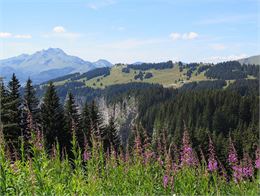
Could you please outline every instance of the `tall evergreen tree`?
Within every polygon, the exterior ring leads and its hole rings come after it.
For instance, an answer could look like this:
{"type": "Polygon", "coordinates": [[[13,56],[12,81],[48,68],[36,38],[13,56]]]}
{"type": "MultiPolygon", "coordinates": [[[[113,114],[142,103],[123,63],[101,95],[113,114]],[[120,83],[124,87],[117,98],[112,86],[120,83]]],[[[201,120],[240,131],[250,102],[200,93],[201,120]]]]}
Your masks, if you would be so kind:
{"type": "Polygon", "coordinates": [[[81,123],[83,134],[86,139],[86,142],[88,142],[88,145],[91,145],[91,119],[89,107],[88,103],[86,102],[83,108],[82,112],[81,123]]]}
{"type": "Polygon", "coordinates": [[[43,132],[45,136],[46,143],[47,149],[51,149],[52,144],[57,140],[61,146],[63,149],[63,147],[67,147],[69,146],[68,135],[65,130],[64,127],[64,113],[62,105],[61,105],[54,86],[52,82],[50,82],[45,94],[43,98],[43,102],[41,105],[41,119],[43,132]]]}
{"type": "Polygon", "coordinates": [[[27,81],[24,91],[23,103],[22,118],[22,129],[24,137],[27,139],[30,137],[32,129],[34,129],[38,126],[39,126],[40,121],[40,117],[39,102],[36,96],[36,93],[34,88],[32,84],[32,80],[29,78],[27,81]],[[29,127],[31,126],[30,123],[33,123],[33,127],[29,127]],[[29,122],[29,118],[31,118],[32,122],[29,122]]]}
{"type": "Polygon", "coordinates": [[[102,138],[104,142],[104,146],[105,150],[110,149],[111,146],[115,148],[116,152],[117,151],[120,145],[120,139],[119,134],[117,128],[116,130],[115,120],[113,116],[112,115],[109,119],[109,123],[106,127],[103,133],[102,138]]]}
{"type": "Polygon", "coordinates": [[[75,131],[76,136],[78,141],[80,144],[81,147],[82,145],[82,140],[84,143],[84,137],[81,129],[80,128],[80,117],[78,111],[78,107],[75,102],[75,100],[71,92],[69,92],[67,100],[65,104],[65,122],[66,130],[70,139],[71,139],[72,131],[75,131]]]}
{"type": "Polygon", "coordinates": [[[7,127],[8,125],[7,126],[8,121],[8,112],[7,107],[8,101],[7,103],[8,95],[7,91],[4,85],[4,83],[1,79],[0,84],[0,117],[1,115],[0,122],[0,127],[1,125],[0,129],[4,129],[6,125],[7,127]]]}
{"type": "Polygon", "coordinates": [[[101,139],[101,136],[104,130],[103,121],[101,116],[98,110],[98,108],[94,100],[93,102],[92,100],[90,113],[91,121],[91,130],[95,138],[100,139],[101,139]]]}
{"type": "Polygon", "coordinates": [[[7,115],[8,115],[6,125],[3,131],[5,138],[5,140],[9,145],[12,151],[12,147],[18,147],[18,139],[21,134],[21,129],[20,125],[21,119],[21,103],[19,91],[20,85],[19,81],[16,77],[14,73],[7,87],[7,99],[5,104],[7,115]]]}

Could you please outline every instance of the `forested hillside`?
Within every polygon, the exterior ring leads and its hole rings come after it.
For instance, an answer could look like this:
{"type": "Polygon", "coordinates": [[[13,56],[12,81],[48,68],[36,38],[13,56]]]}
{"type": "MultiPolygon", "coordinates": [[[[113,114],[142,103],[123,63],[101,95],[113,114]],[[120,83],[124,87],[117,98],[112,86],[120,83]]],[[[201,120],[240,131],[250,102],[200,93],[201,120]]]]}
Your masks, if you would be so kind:
{"type": "MultiPolygon", "coordinates": [[[[231,61],[214,64],[196,63],[188,63],[167,61],[169,62],[153,63],[127,64],[117,64],[111,68],[107,67],[102,68],[98,68],[82,74],[77,73],[68,75],[51,80],[57,86],[62,86],[67,85],[72,86],[74,82],[81,82],[82,86],[91,87],[95,89],[102,89],[117,84],[123,84],[135,82],[149,83],[154,84],[154,83],[163,85],[165,87],[180,88],[178,87],[187,86],[184,88],[190,88],[190,82],[193,86],[197,82],[201,82],[199,86],[208,85],[207,81],[211,81],[222,80],[222,82],[218,81],[213,84],[217,85],[220,89],[226,87],[235,80],[248,79],[259,79],[259,65],[249,64],[241,64],[237,61],[231,61]]],[[[48,83],[45,82],[39,86],[43,86],[48,83]]]]}
{"type": "MultiPolygon", "coordinates": [[[[3,84],[1,92],[2,100],[2,121],[4,125],[4,133],[6,140],[16,144],[21,132],[26,135],[29,112],[36,121],[38,126],[49,135],[47,141],[50,140],[50,146],[56,136],[65,146],[69,144],[70,139],[69,132],[72,118],[77,127],[81,127],[81,119],[85,119],[84,115],[88,115],[84,109],[89,111],[94,114],[92,121],[98,123],[101,127],[94,129],[102,131],[108,125],[102,124],[102,117],[98,115],[98,106],[94,103],[103,97],[110,106],[129,98],[134,97],[137,99],[138,109],[138,117],[136,123],[140,122],[142,127],[146,130],[151,138],[156,141],[157,136],[161,134],[161,131],[166,130],[168,140],[180,145],[181,137],[185,126],[189,129],[194,146],[197,150],[207,141],[206,137],[211,136],[216,145],[218,154],[222,159],[227,150],[228,137],[232,136],[240,154],[245,150],[252,152],[259,138],[258,135],[259,103],[258,80],[239,80],[230,84],[227,88],[223,89],[226,84],[224,80],[206,81],[187,84],[179,89],[164,88],[159,85],[154,85],[146,83],[132,83],[110,86],[104,89],[94,89],[89,87],[85,87],[82,82],[76,82],[66,83],[65,85],[56,87],[51,83],[43,87],[38,86],[34,89],[32,81],[28,80],[27,85],[20,91],[20,87],[18,79],[13,75],[12,79],[8,84],[6,88],[3,84]]],[[[131,139],[131,135],[127,136],[131,139]]]]}
{"type": "Polygon", "coordinates": [[[239,154],[242,155],[242,148],[252,152],[258,142],[259,122],[259,98],[257,93],[254,93],[248,96],[243,96],[236,92],[229,90],[209,90],[177,92],[174,91],[170,92],[164,89],[155,89],[153,90],[146,90],[141,98],[139,117],[145,129],[148,130],[153,137],[155,141],[157,136],[164,130],[167,130],[167,136],[168,140],[172,141],[176,144],[180,144],[183,130],[185,126],[190,130],[191,136],[193,143],[197,150],[201,147],[205,150],[204,146],[206,146],[208,137],[210,134],[217,147],[217,153],[222,159],[226,158],[224,156],[228,150],[227,146],[229,136],[231,135],[235,142],[239,150],[239,154]]]}
{"type": "MultiPolygon", "coordinates": [[[[221,80],[195,82],[184,85],[179,89],[165,88],[161,85],[137,82],[133,83],[113,85],[102,89],[95,89],[85,86],[83,82],[77,81],[67,83],[55,87],[52,82],[35,88],[29,78],[25,87],[21,89],[18,78],[13,74],[12,78],[7,84],[1,83],[1,146],[0,163],[5,165],[4,172],[8,173],[8,178],[13,175],[12,167],[5,157],[11,160],[21,160],[21,169],[18,174],[22,179],[28,164],[33,163],[34,175],[39,175],[37,182],[51,182],[57,172],[56,165],[60,163],[59,167],[66,170],[65,175],[69,175],[70,163],[78,171],[87,164],[89,169],[85,172],[91,172],[106,184],[110,180],[118,179],[113,172],[106,176],[102,168],[113,168],[117,175],[121,175],[122,168],[131,168],[127,173],[128,181],[140,175],[130,173],[143,170],[148,178],[163,179],[163,186],[156,184],[151,185],[152,192],[162,193],[162,190],[172,191],[168,186],[168,178],[175,176],[187,176],[187,179],[178,177],[177,184],[182,183],[199,175],[201,177],[204,172],[215,172],[219,182],[224,179],[223,186],[234,186],[226,182],[232,179],[237,183],[243,182],[247,186],[254,186],[255,181],[251,181],[254,177],[252,160],[255,160],[255,167],[259,169],[259,90],[259,81],[254,79],[248,80],[238,80],[227,85],[227,81],[221,80]],[[117,103],[121,103],[121,107],[127,107],[128,101],[132,98],[136,99],[137,117],[128,122],[119,121],[115,116],[117,103]],[[110,115],[108,121],[104,121],[103,113],[98,106],[98,100],[103,97],[106,101],[106,105],[114,110],[110,115]],[[132,123],[127,133],[119,132],[118,126],[123,123],[132,123]],[[52,177],[43,173],[51,170],[56,172],[52,177]],[[229,158],[234,157],[237,167],[230,166],[235,162],[229,158]],[[243,173],[239,172],[249,168],[251,172],[243,173]],[[38,166],[45,167],[44,172],[40,171],[38,166]],[[154,186],[160,186],[159,190],[155,191],[154,186]],[[186,175],[185,171],[194,172],[186,175]],[[97,171],[103,171],[99,176],[97,171]],[[147,164],[151,169],[146,170],[147,164]],[[56,160],[53,165],[51,160],[56,160]],[[207,170],[204,166],[208,163],[207,170]],[[98,164],[103,162],[105,166],[98,164]],[[95,164],[99,169],[95,170],[95,164]],[[174,170],[178,173],[170,173],[174,170]],[[33,157],[32,163],[29,158],[33,157]]],[[[200,183],[211,184],[211,178],[206,177],[190,184],[200,184],[197,193],[205,192],[200,183]]],[[[41,192],[51,193],[39,184],[33,186],[41,192]]],[[[190,193],[190,188],[184,189],[176,187],[176,191],[180,193],[190,193]]],[[[69,192],[68,188],[60,190],[55,189],[55,193],[69,192]]],[[[83,173],[82,178],[75,181],[85,184],[83,173]]],[[[8,189],[1,189],[1,193],[12,192],[8,189]]],[[[67,186],[71,186],[66,180],[61,183],[67,186]]],[[[104,191],[109,192],[106,185],[102,186],[104,191]]],[[[232,190],[239,193],[235,185],[232,190]]],[[[13,183],[1,181],[4,185],[13,183]]],[[[222,186],[218,191],[226,191],[222,186]]],[[[88,181],[94,184],[93,178],[88,181]]],[[[15,186],[21,188],[18,182],[15,186]]],[[[26,187],[27,191],[32,189],[26,187]]],[[[88,188],[85,192],[92,190],[88,188]]],[[[253,187],[251,191],[256,192],[253,187]]]]}

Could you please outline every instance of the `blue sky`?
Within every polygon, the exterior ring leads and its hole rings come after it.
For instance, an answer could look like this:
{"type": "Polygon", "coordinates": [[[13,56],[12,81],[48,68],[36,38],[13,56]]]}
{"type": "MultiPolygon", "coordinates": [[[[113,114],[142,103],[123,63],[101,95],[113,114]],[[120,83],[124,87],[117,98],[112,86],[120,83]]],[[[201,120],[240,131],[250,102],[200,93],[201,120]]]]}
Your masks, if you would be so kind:
{"type": "Polygon", "coordinates": [[[69,54],[78,56],[86,60],[94,61],[101,58],[116,63],[120,62],[129,63],[138,61],[155,62],[168,60],[190,62],[214,62],[234,59],[253,55],[260,54],[259,41],[259,14],[260,0],[0,0],[0,59],[26,53],[32,53],[38,50],[54,47],[60,48],[69,54]]]}

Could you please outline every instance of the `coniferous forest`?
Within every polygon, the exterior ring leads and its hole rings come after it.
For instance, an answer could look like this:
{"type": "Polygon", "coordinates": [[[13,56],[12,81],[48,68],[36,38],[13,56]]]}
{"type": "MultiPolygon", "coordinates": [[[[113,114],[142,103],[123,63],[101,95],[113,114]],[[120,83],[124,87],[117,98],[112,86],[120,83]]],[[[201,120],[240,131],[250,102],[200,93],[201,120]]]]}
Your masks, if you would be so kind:
{"type": "Polygon", "coordinates": [[[52,82],[47,83],[40,98],[32,81],[29,78],[23,88],[14,73],[9,82],[1,84],[1,148],[0,159],[1,169],[0,180],[1,195],[24,194],[116,194],[168,194],[172,193],[189,195],[222,194],[256,195],[258,190],[260,154],[259,145],[259,104],[258,81],[237,81],[225,89],[218,87],[226,84],[220,80],[198,83],[191,83],[179,89],[164,88],[159,85],[150,85],[143,83],[130,83],[126,85],[116,85],[102,91],[90,91],[90,95],[81,106],[77,105],[77,101],[72,92],[68,91],[65,99],[61,101],[56,88],[52,82]],[[96,101],[97,96],[104,96],[107,102],[112,105],[134,97],[137,101],[138,106],[137,117],[134,122],[126,143],[122,142],[122,133],[119,132],[115,116],[111,115],[106,124],[96,101]]]}

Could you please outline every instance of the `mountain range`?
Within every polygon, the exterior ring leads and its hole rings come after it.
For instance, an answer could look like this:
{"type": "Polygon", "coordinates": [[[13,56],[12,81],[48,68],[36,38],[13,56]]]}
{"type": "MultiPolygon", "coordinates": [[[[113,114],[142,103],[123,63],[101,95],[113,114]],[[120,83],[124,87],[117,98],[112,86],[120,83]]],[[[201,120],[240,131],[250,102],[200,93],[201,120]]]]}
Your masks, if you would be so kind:
{"type": "Polygon", "coordinates": [[[238,61],[242,64],[253,64],[260,65],[260,55],[254,55],[256,56],[252,56],[247,58],[239,59],[238,61]]]}
{"type": "MultiPolygon", "coordinates": [[[[101,59],[95,62],[86,61],[78,57],[69,55],[65,53],[62,49],[56,48],[49,48],[49,49],[38,51],[30,55],[28,54],[23,54],[18,56],[0,60],[0,76],[5,78],[9,80],[12,74],[15,73],[23,85],[29,76],[33,80],[34,84],[38,84],[57,78],[71,74],[76,73],[82,74],[94,69],[98,68],[107,67],[111,67],[114,65],[107,60],[101,59]]],[[[237,60],[242,64],[260,64],[260,55],[254,56],[237,60]]],[[[115,72],[115,75],[112,77],[118,82],[124,81],[128,81],[126,75],[122,76],[120,80],[116,79],[122,74],[120,70],[119,74],[115,72]]],[[[139,65],[143,64],[143,62],[136,62],[132,65],[139,65]]],[[[161,75],[162,71],[159,71],[159,79],[161,82],[161,75]]],[[[113,70],[117,70],[112,68],[112,73],[114,73],[113,70]]],[[[171,73],[168,77],[172,77],[171,73]]]]}
{"type": "Polygon", "coordinates": [[[103,67],[111,67],[112,63],[108,62],[107,60],[101,59],[95,62],[86,61],[78,57],[69,55],[62,50],[58,48],[48,48],[50,49],[38,51],[33,54],[29,55],[28,54],[24,54],[14,57],[6,59],[0,60],[0,75],[6,78],[10,78],[14,72],[22,83],[23,83],[30,77],[36,84],[58,77],[69,74],[78,72],[81,73],[86,72],[93,69],[103,67]]]}

